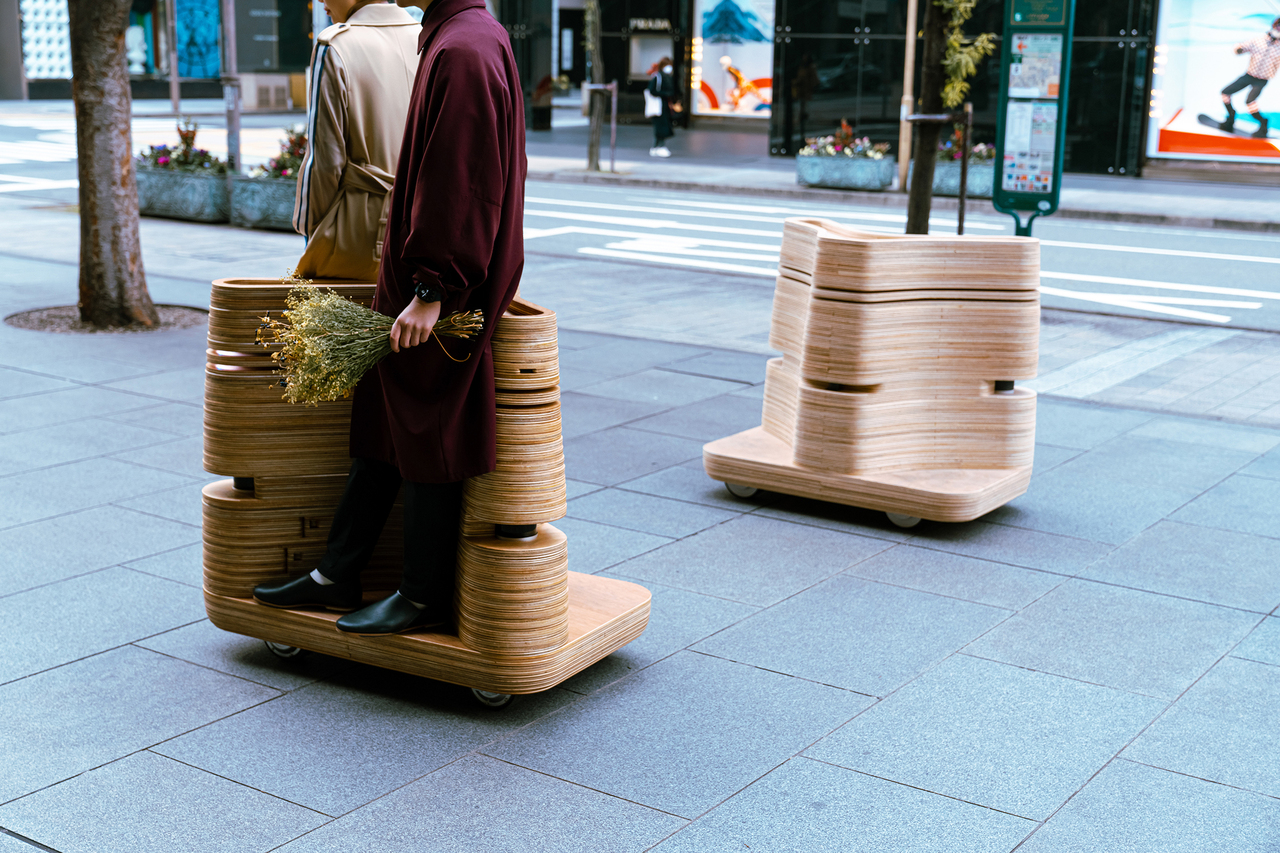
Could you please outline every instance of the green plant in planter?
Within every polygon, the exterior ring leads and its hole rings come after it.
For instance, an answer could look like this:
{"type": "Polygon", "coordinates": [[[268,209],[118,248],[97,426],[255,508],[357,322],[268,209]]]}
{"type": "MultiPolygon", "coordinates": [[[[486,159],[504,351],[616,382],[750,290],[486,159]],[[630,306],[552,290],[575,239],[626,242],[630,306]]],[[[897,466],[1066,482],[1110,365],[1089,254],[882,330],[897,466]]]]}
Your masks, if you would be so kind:
{"type": "Polygon", "coordinates": [[[890,148],[890,143],[872,143],[868,137],[858,138],[854,137],[852,128],[845,119],[841,119],[841,129],[834,135],[806,139],[806,145],[797,152],[797,156],[827,156],[871,159],[876,160],[883,159],[890,148]]]}
{"type": "Polygon", "coordinates": [[[194,148],[198,124],[189,117],[183,117],[178,125],[179,145],[175,147],[165,145],[159,146],[150,146],[136,157],[138,165],[149,168],[217,175],[225,175],[227,171],[227,164],[204,149],[194,148]]]}
{"type": "MultiPolygon", "coordinates": [[[[962,158],[963,144],[963,127],[957,124],[952,135],[947,139],[938,141],[938,162],[958,161],[962,158]]],[[[971,146],[969,157],[969,163],[982,162],[988,162],[994,160],[995,154],[994,144],[978,143],[971,146]]]]}
{"type": "Polygon", "coordinates": [[[256,167],[251,173],[252,178],[274,178],[297,179],[307,148],[307,139],[305,127],[295,126],[285,129],[286,137],[281,142],[280,154],[268,161],[267,165],[256,167]]]}

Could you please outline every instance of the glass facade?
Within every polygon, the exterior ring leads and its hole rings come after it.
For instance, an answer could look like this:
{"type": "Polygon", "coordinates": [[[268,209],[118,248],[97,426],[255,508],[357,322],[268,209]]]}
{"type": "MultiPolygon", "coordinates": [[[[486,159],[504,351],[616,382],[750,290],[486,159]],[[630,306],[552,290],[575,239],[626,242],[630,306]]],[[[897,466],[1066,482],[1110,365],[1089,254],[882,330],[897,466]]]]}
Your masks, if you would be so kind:
{"type": "MultiPolygon", "coordinates": [[[[897,147],[907,26],[905,0],[778,0],[775,28],[775,103],[770,129],[770,153],[780,156],[793,156],[806,137],[832,133],[845,118],[860,135],[897,147]]],[[[1155,19],[1155,0],[1077,0],[1064,162],[1066,171],[1136,175],[1141,161],[1155,19]]],[[[970,82],[975,114],[975,142],[995,142],[999,78],[998,54],[984,61],[970,82]]],[[[965,31],[971,35],[989,31],[1002,37],[1003,0],[981,0],[965,31]]],[[[919,92],[919,67],[913,88],[919,92]]],[[[917,59],[923,49],[917,41],[917,59]]]]}

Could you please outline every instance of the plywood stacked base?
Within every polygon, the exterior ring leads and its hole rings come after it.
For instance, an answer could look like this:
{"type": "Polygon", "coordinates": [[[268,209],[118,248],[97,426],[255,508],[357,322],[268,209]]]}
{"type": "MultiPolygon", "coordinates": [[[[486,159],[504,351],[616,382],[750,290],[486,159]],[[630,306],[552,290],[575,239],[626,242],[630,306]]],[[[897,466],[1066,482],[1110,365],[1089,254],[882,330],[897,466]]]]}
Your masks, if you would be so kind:
{"type": "Polygon", "coordinates": [[[705,445],[703,462],[709,475],[725,482],[942,521],[970,521],[1024,492],[1030,479],[1034,445],[1035,394],[1012,384],[1036,376],[1039,321],[1039,245],[1029,238],[871,234],[817,219],[793,219],[786,221],[769,341],[783,356],[767,364],[762,426],[705,445]]]}
{"type": "MultiPolygon", "coordinates": [[[[648,624],[649,592],[636,584],[568,572],[568,538],[550,524],[565,514],[566,494],[560,421],[555,314],[518,298],[497,325],[493,341],[498,410],[497,470],[466,482],[455,603],[457,634],[421,632],[391,637],[359,638],[335,630],[336,613],[268,609],[252,600],[252,587],[267,581],[299,576],[317,566],[348,469],[349,401],[299,407],[283,401],[268,349],[254,341],[262,317],[282,313],[290,285],[270,280],[222,280],[213,284],[205,407],[205,468],[235,478],[211,484],[204,489],[205,600],[212,621],[225,630],[499,693],[528,693],[547,689],[636,638],[648,624]],[[497,538],[522,526],[520,539],[497,538]]],[[[402,526],[398,501],[363,579],[367,602],[394,591],[400,577],[402,526]]],[[[368,305],[374,295],[372,283],[334,282],[333,290],[368,305]]]]}

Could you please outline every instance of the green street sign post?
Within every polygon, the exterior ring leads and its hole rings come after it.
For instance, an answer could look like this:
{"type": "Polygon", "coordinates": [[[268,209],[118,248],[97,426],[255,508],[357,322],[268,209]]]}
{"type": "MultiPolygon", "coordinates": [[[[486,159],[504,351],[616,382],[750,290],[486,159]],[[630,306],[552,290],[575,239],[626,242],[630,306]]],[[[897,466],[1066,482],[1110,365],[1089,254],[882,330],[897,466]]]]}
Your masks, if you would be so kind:
{"type": "Polygon", "coordinates": [[[1062,172],[1075,0],[1005,0],[1004,35],[1001,52],[1001,74],[996,152],[998,171],[993,193],[994,208],[1015,217],[1017,236],[1030,236],[1033,219],[1057,211],[1062,172]],[[1024,225],[1022,213],[1028,214],[1024,225]]]}

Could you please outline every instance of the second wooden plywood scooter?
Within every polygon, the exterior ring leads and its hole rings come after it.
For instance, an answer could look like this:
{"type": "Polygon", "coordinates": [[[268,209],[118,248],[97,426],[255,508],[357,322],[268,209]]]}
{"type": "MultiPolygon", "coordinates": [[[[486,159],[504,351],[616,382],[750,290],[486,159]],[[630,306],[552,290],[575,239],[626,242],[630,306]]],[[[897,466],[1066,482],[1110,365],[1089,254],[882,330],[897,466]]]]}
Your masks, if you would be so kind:
{"type": "Polygon", "coordinates": [[[973,520],[1025,492],[1031,476],[1035,434],[1035,393],[1013,383],[1036,376],[1039,326],[1039,243],[1031,238],[892,235],[864,232],[819,219],[791,219],[786,222],[770,332],[770,346],[784,354],[767,365],[762,425],[704,446],[705,471],[744,498],[758,488],[886,512],[893,523],[909,528],[922,519],[952,522],[973,520]]]}

